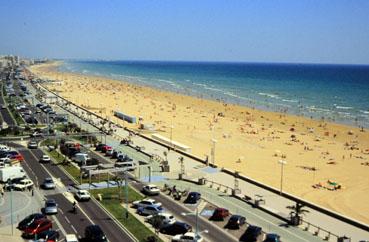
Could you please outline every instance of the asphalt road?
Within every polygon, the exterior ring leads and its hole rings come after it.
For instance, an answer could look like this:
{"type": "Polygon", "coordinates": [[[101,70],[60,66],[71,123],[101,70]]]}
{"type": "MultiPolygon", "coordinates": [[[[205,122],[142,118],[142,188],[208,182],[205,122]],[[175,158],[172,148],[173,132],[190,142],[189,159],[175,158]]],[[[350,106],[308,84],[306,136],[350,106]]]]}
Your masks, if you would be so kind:
{"type": "MultiPolygon", "coordinates": [[[[180,213],[193,213],[193,211],[170,198],[164,195],[159,195],[152,198],[162,203],[164,209],[174,215],[177,219],[177,220],[185,222],[191,225],[194,232],[196,227],[196,216],[184,216],[180,213]]],[[[207,234],[203,234],[204,238],[208,241],[238,241],[238,238],[235,238],[225,231],[221,229],[209,221],[199,216],[198,223],[198,231],[208,230],[210,232],[207,234]]],[[[102,157],[94,152],[90,152],[89,154],[91,157],[99,159],[103,163],[110,163],[115,162],[108,157],[102,157]]],[[[135,189],[140,191],[144,184],[137,182],[131,182],[131,184],[135,189]]],[[[105,154],[101,154],[102,156],[105,154]]],[[[130,177],[131,179],[134,177],[130,177]]]]}
{"type": "MultiPolygon", "coordinates": [[[[3,119],[8,125],[9,126],[15,126],[16,124],[16,122],[15,122],[10,114],[9,110],[7,109],[2,109],[1,107],[0,112],[3,119]]],[[[1,96],[0,99],[0,106],[4,105],[5,103],[3,95],[1,94],[0,95],[1,96]]],[[[1,90],[0,93],[1,93],[3,92],[1,90]]],[[[2,88],[3,84],[1,87],[2,88]]]]}
{"type": "MultiPolygon", "coordinates": [[[[80,210],[77,215],[69,213],[69,211],[72,207],[72,203],[61,194],[53,194],[46,197],[54,197],[59,205],[60,212],[57,216],[58,219],[67,232],[75,233],[75,229],[78,232],[79,236],[83,236],[83,232],[87,224],[98,224],[111,242],[135,241],[124,231],[107,215],[103,209],[98,206],[94,201],[79,203],[79,205],[88,217],[84,216],[80,210]]],[[[43,179],[50,176],[48,173],[49,172],[55,177],[60,179],[60,180],[66,187],[74,185],[73,181],[66,176],[59,168],[57,165],[49,164],[41,165],[38,161],[43,154],[42,150],[36,149],[32,150],[20,149],[20,153],[24,156],[25,162],[24,166],[26,171],[30,174],[30,178],[37,182],[38,184],[42,183],[43,179]]]]}

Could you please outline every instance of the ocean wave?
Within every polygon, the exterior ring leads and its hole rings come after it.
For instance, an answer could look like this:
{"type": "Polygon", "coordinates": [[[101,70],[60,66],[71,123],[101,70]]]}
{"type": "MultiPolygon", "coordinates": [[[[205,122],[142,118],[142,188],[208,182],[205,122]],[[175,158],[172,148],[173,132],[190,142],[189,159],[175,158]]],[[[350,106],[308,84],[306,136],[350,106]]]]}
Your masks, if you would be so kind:
{"type": "Polygon", "coordinates": [[[193,85],[204,87],[207,88],[205,87],[209,87],[205,84],[199,83],[194,82],[193,85]]]}
{"type": "Polygon", "coordinates": [[[337,106],[339,105],[335,106],[337,109],[341,109],[346,110],[353,109],[353,107],[345,106],[337,106]]]}
{"type": "Polygon", "coordinates": [[[281,98],[277,95],[275,94],[266,93],[260,92],[258,94],[262,96],[266,96],[270,98],[279,99],[281,98]]]}
{"type": "Polygon", "coordinates": [[[369,111],[361,110],[358,111],[365,114],[369,114],[369,111]]]}
{"type": "Polygon", "coordinates": [[[282,101],[287,102],[293,103],[297,103],[298,101],[299,100],[287,99],[282,99],[282,101]]]}

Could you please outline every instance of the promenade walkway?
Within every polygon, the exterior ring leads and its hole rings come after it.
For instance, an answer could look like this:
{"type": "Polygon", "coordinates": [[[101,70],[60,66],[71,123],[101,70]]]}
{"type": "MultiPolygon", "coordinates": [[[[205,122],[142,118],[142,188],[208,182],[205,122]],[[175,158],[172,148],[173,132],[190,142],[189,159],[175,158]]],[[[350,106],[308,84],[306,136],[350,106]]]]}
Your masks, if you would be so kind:
{"type": "MultiPolygon", "coordinates": [[[[339,236],[346,236],[351,237],[352,241],[357,241],[365,239],[369,239],[369,232],[347,224],[339,220],[323,214],[310,208],[310,212],[304,216],[304,220],[319,227],[339,236]]],[[[274,193],[265,190],[240,179],[239,186],[241,193],[250,197],[262,196],[266,202],[265,206],[269,209],[279,214],[288,215],[290,211],[285,207],[295,203],[274,193]]],[[[234,187],[234,177],[219,170],[215,169],[205,169],[204,165],[195,160],[184,157],[185,168],[187,177],[196,179],[204,176],[209,181],[213,181],[230,187],[234,187]]],[[[129,133],[121,128],[115,128],[116,130],[113,136],[106,136],[106,143],[119,148],[135,159],[151,162],[147,157],[126,146],[119,145],[119,139],[128,137],[129,133]]],[[[164,158],[164,152],[168,152],[167,148],[149,141],[139,136],[131,136],[134,146],[145,147],[144,151],[147,153],[154,155],[154,154],[164,158]]],[[[179,163],[179,159],[182,155],[174,151],[170,151],[167,157],[169,161],[171,172],[161,174],[170,179],[176,178],[181,168],[179,163]]],[[[306,232],[301,228],[293,228],[303,233],[310,234],[316,233],[319,237],[324,238],[329,234],[319,231],[311,226],[306,232]]],[[[89,124],[76,118],[71,114],[68,119],[81,124],[82,128],[90,131],[94,131],[89,124]]],[[[233,204],[234,208],[238,208],[241,201],[234,198],[226,197],[233,204]]],[[[207,194],[216,194],[216,188],[211,191],[203,193],[207,194]]],[[[338,240],[331,235],[328,240],[333,241],[338,240]]],[[[276,225],[266,225],[265,229],[271,228],[276,225]]],[[[76,111],[75,107],[71,105],[71,111],[76,111]]],[[[219,200],[218,196],[216,195],[218,204],[224,199],[219,200]]],[[[95,118],[93,121],[97,123],[99,121],[95,118]]],[[[232,207],[232,205],[227,203],[227,206],[232,207]]],[[[145,177],[144,172],[140,175],[145,177]]],[[[216,198],[210,196],[210,199],[216,198]]],[[[185,186],[185,184],[177,184],[185,186]]],[[[172,180],[170,182],[177,182],[172,180]]]]}

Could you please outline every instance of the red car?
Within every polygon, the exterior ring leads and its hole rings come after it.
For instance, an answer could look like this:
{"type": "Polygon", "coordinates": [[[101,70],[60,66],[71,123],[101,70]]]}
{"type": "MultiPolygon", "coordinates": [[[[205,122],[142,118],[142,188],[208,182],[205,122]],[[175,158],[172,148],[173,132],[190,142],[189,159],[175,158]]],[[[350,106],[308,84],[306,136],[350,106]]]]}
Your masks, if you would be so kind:
{"type": "Polygon", "coordinates": [[[225,218],[229,216],[229,210],[228,210],[224,208],[216,208],[213,213],[213,214],[210,219],[212,220],[223,221],[224,219],[225,218]]]}
{"type": "Polygon", "coordinates": [[[24,237],[33,237],[37,234],[39,234],[43,232],[52,228],[52,223],[50,219],[45,218],[43,219],[35,220],[34,222],[27,227],[24,231],[24,237]]]}
{"type": "Polygon", "coordinates": [[[103,153],[106,153],[107,150],[112,150],[112,147],[108,145],[104,145],[101,149],[102,154],[103,153]]]}

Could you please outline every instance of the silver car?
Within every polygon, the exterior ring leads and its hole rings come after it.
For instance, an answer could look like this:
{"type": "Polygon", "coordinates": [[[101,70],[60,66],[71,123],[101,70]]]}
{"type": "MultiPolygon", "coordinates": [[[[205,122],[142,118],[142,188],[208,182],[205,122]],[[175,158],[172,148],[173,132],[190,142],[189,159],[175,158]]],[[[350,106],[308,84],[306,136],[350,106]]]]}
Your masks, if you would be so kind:
{"type": "Polygon", "coordinates": [[[58,210],[58,206],[55,200],[53,199],[49,199],[45,202],[44,213],[48,215],[51,214],[57,214],[58,210]]]}
{"type": "Polygon", "coordinates": [[[56,184],[55,183],[51,177],[46,177],[48,178],[45,178],[43,183],[42,186],[45,189],[54,189],[56,188],[56,184]]]}

